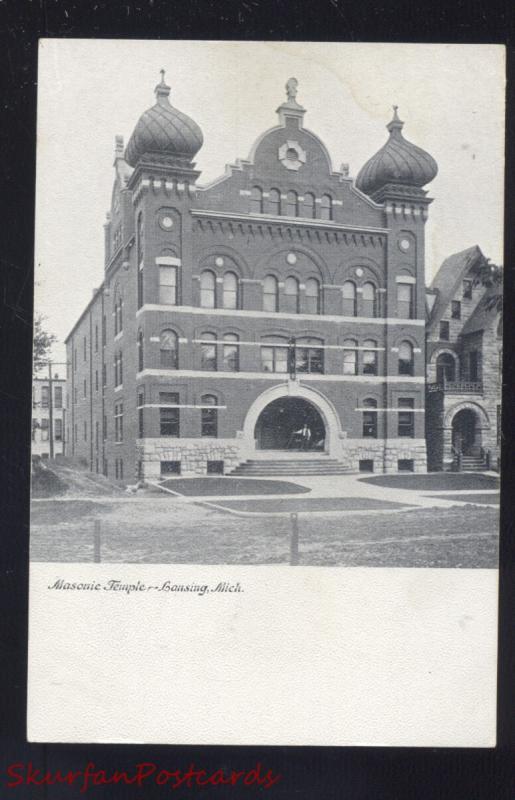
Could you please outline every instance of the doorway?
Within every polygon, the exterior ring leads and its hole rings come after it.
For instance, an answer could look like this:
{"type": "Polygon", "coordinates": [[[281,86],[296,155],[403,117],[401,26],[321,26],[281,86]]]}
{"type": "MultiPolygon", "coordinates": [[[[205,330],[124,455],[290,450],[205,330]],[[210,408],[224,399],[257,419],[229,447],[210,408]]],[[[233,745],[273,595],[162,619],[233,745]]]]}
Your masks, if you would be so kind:
{"type": "Polygon", "coordinates": [[[258,418],[255,428],[256,445],[259,450],[283,450],[321,452],[325,452],[326,438],[325,425],[321,415],[314,405],[302,398],[296,397],[284,397],[273,401],[262,411],[258,418]]]}

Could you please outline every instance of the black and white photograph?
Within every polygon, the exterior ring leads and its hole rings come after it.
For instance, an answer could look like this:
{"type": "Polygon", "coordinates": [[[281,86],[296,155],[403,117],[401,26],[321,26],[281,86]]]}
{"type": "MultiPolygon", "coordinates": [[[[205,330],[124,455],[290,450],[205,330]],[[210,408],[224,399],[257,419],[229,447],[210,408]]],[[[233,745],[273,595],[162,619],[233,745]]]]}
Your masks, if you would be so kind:
{"type": "Polygon", "coordinates": [[[495,747],[496,738],[497,617],[502,423],[504,148],[505,50],[498,45],[88,39],[45,39],[39,43],[35,247],[28,707],[29,742],[338,746],[495,747]]]}
{"type": "Polygon", "coordinates": [[[33,388],[31,557],[34,561],[392,567],[497,568],[502,366],[503,52],[501,47],[209,42],[112,42],[43,40],[40,58],[34,374],[33,388]]]}

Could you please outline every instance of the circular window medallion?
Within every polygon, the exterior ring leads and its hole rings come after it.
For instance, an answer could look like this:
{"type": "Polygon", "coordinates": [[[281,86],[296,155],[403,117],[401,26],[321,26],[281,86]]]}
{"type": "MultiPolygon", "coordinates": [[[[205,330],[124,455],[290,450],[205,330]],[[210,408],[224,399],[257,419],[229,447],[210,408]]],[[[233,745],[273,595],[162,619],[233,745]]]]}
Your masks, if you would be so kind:
{"type": "Polygon", "coordinates": [[[224,259],[221,257],[217,257],[215,260],[215,265],[219,267],[222,267],[224,264],[224,259]]]}
{"type": "Polygon", "coordinates": [[[170,230],[173,226],[173,220],[169,215],[165,215],[160,218],[159,222],[161,227],[166,230],[170,230]]]}
{"type": "Polygon", "coordinates": [[[355,273],[357,277],[362,277],[363,275],[363,270],[361,267],[357,267],[359,268],[356,268],[355,273]]]}
{"type": "Polygon", "coordinates": [[[399,243],[399,246],[401,250],[405,252],[409,250],[410,246],[410,240],[406,238],[402,238],[399,243]]]}
{"type": "Polygon", "coordinates": [[[288,264],[292,265],[296,264],[297,260],[297,255],[296,257],[295,253],[288,253],[287,257],[286,258],[288,264]]]}

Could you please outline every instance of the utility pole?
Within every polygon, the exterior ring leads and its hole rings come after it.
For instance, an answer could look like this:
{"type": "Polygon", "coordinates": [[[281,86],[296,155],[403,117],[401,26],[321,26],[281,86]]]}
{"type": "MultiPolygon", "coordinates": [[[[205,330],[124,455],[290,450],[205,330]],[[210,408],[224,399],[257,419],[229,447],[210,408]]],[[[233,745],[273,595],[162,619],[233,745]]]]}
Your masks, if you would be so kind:
{"type": "Polygon", "coordinates": [[[49,376],[49,453],[50,459],[53,459],[54,457],[53,418],[53,394],[52,371],[53,366],[51,361],[49,360],[48,364],[49,376]]]}

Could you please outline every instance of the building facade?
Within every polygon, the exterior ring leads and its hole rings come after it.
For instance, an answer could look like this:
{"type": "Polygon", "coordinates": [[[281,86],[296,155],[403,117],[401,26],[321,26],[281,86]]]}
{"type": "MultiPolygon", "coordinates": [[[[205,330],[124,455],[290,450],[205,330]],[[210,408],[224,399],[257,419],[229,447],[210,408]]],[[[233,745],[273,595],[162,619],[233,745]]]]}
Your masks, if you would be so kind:
{"type": "Polygon", "coordinates": [[[388,126],[389,139],[352,180],[345,165],[336,172],[324,143],[304,125],[305,110],[297,101],[297,81],[288,80],[286,101],[277,109],[278,124],[259,136],[248,159],[227,167],[224,175],[207,186],[198,186],[194,159],[204,139],[196,123],[169,103],[170,90],[163,78],[156,89],[156,104],[141,116],[125,149],[122,138],[116,137],[114,187],[105,229],[105,277],[68,337],[69,437],[71,453],[86,458],[92,468],[120,481],[174,474],[227,473],[248,460],[276,457],[325,459],[350,471],[424,471],[427,467],[425,431],[425,336],[424,227],[431,201],[423,187],[437,174],[433,158],[404,138],[397,110],[388,126]]]}
{"type": "Polygon", "coordinates": [[[47,458],[65,454],[66,408],[66,380],[56,372],[51,381],[41,374],[35,375],[33,381],[32,409],[32,444],[31,449],[32,455],[47,458]]]}
{"type": "Polygon", "coordinates": [[[427,330],[427,391],[426,416],[429,469],[498,469],[500,452],[502,375],[502,325],[500,312],[494,296],[501,289],[485,287],[478,278],[486,260],[479,247],[475,246],[451,256],[443,262],[428,291],[429,311],[427,330]]]}

